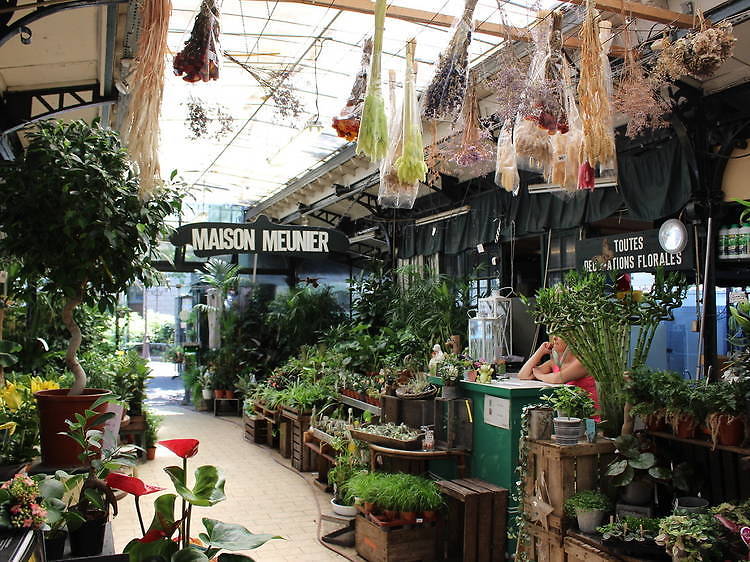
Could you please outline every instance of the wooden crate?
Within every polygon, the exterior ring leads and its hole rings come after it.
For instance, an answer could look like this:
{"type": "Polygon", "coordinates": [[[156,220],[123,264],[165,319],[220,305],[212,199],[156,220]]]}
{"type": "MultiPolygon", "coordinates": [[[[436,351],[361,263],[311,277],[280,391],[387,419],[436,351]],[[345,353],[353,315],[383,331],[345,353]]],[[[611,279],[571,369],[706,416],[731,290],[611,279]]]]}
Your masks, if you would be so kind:
{"type": "Polygon", "coordinates": [[[262,416],[244,414],[243,416],[244,438],[248,441],[256,443],[267,443],[268,422],[262,416]]]}
{"type": "Polygon", "coordinates": [[[285,458],[290,458],[292,455],[290,433],[290,421],[283,419],[277,424],[279,436],[278,445],[280,455],[285,458]]]}
{"type": "Polygon", "coordinates": [[[604,488],[603,475],[607,466],[614,457],[615,444],[610,440],[600,440],[594,443],[581,443],[571,446],[562,446],[550,441],[528,441],[528,466],[524,481],[524,501],[528,513],[530,500],[534,497],[535,483],[540,482],[543,475],[546,482],[550,504],[554,508],[548,519],[550,530],[561,534],[565,534],[564,502],[578,491],[604,488]]]}
{"type": "Polygon", "coordinates": [[[433,562],[437,559],[435,549],[437,523],[428,523],[390,527],[382,527],[371,521],[362,515],[356,517],[355,528],[355,540],[356,550],[359,555],[369,562],[433,562]]]}
{"type": "Polygon", "coordinates": [[[434,402],[434,398],[427,400],[400,400],[401,406],[401,421],[408,426],[414,428],[418,429],[422,426],[429,425],[434,425],[435,417],[434,402]]]}
{"type": "Polygon", "coordinates": [[[518,553],[525,552],[528,560],[540,562],[565,562],[565,553],[563,545],[562,536],[556,532],[545,530],[541,526],[528,524],[526,528],[529,541],[518,545],[518,553]]]}
{"type": "Polygon", "coordinates": [[[494,562],[505,560],[506,554],[508,491],[492,484],[478,479],[460,479],[451,481],[441,481],[437,483],[443,494],[447,496],[448,511],[446,529],[438,545],[439,553],[451,560],[494,562]]]}
{"type": "Polygon", "coordinates": [[[571,536],[567,536],[564,540],[564,550],[567,562],[621,562],[625,559],[610,554],[594,545],[575,538],[571,536]]]}
{"type": "Polygon", "coordinates": [[[285,409],[282,414],[283,420],[287,421],[289,434],[290,452],[293,467],[300,472],[309,472],[315,470],[317,464],[313,457],[311,449],[305,446],[305,433],[310,427],[310,414],[297,412],[291,410],[285,409]]]}

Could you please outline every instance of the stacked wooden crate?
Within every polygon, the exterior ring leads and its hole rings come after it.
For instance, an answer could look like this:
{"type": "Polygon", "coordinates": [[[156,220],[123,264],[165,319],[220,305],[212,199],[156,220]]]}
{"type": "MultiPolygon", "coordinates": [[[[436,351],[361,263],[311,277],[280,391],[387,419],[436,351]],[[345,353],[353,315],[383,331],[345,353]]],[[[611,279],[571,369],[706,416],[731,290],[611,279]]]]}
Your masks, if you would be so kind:
{"type": "Polygon", "coordinates": [[[600,440],[594,443],[583,442],[572,446],[561,446],[551,441],[538,441],[528,440],[527,469],[523,479],[524,497],[524,510],[527,515],[535,513],[533,505],[534,499],[538,497],[551,507],[551,512],[545,517],[539,517],[531,523],[524,525],[530,540],[519,545],[519,551],[525,551],[529,559],[544,560],[551,562],[565,562],[565,554],[563,544],[567,530],[564,509],[565,501],[574,494],[581,491],[604,488],[606,483],[602,479],[607,466],[614,457],[615,446],[612,440],[600,440]]]}
{"type": "Polygon", "coordinates": [[[286,420],[288,433],[287,439],[290,449],[290,453],[293,468],[302,472],[309,472],[315,470],[317,462],[313,457],[311,449],[305,446],[305,439],[304,435],[310,427],[311,412],[307,411],[301,411],[284,405],[282,412],[282,420],[286,420]]]}
{"type": "Polygon", "coordinates": [[[257,443],[267,443],[268,422],[260,415],[252,415],[244,414],[243,417],[244,437],[247,441],[257,443]]]}
{"type": "Polygon", "coordinates": [[[369,562],[433,562],[438,559],[436,552],[437,522],[400,525],[380,525],[361,514],[356,517],[355,530],[356,552],[363,558],[369,562]]]}

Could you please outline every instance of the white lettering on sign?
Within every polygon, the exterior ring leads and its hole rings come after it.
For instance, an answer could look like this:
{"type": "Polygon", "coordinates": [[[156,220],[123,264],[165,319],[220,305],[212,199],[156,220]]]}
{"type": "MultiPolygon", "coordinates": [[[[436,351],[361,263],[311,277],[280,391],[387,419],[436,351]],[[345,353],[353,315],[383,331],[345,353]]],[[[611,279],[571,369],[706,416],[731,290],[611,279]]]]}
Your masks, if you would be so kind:
{"type": "Polygon", "coordinates": [[[644,240],[643,236],[633,236],[633,237],[618,239],[613,240],[616,252],[624,252],[642,250],[644,246],[644,240]]]}
{"type": "Polygon", "coordinates": [[[268,231],[263,231],[263,243],[262,250],[266,252],[301,252],[328,253],[328,233],[319,231],[301,231],[272,230],[268,231]]]}
{"type": "Polygon", "coordinates": [[[246,251],[255,251],[255,231],[253,230],[238,228],[196,228],[192,230],[192,245],[195,250],[223,250],[246,251]]]}

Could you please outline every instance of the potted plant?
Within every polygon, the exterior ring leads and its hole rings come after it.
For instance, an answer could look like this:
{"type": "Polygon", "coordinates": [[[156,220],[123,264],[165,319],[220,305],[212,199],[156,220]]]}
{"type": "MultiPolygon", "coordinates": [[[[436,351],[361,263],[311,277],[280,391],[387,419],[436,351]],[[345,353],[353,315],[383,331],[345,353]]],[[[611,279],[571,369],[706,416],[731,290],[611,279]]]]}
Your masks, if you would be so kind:
{"type": "Polygon", "coordinates": [[[357,461],[357,456],[346,449],[337,457],[337,462],[335,466],[330,469],[328,473],[328,481],[333,485],[334,491],[334,496],[331,500],[331,505],[334,512],[338,514],[351,517],[356,515],[357,511],[356,507],[354,506],[355,500],[354,496],[347,484],[352,477],[361,472],[363,468],[357,461]]]}
{"type": "Polygon", "coordinates": [[[45,521],[48,527],[44,530],[45,552],[48,560],[57,560],[63,558],[65,546],[68,536],[68,529],[76,527],[86,522],[82,515],[71,508],[77,489],[85,478],[84,474],[71,475],[63,471],[59,471],[54,475],[39,474],[33,477],[37,482],[42,500],[42,506],[46,511],[45,521]]]}
{"type": "Polygon", "coordinates": [[[745,397],[750,388],[749,380],[728,381],[722,380],[707,385],[703,392],[703,402],[708,413],[705,419],[706,425],[710,432],[714,450],[717,444],[732,446],[739,446],[744,441],[745,424],[746,420],[745,411],[745,397]]]}
{"type": "Polygon", "coordinates": [[[3,239],[0,243],[0,251],[22,261],[22,275],[31,280],[44,280],[44,291],[65,296],[66,301],[60,318],[71,335],[65,358],[66,366],[75,375],[71,390],[40,391],[36,395],[39,406],[43,463],[53,466],[69,466],[76,463],[77,451],[61,442],[57,434],[66,429],[64,421],[82,412],[107,391],[86,388],[86,374],[76,356],[83,336],[73,314],[80,303],[99,306],[102,310],[116,307],[117,296],[137,281],[149,284],[151,277],[150,259],[158,250],[158,242],[170,234],[165,218],[181,211],[181,197],[176,188],[166,185],[145,201],[140,197],[138,177],[115,131],[101,126],[96,120],[91,124],[81,121],[67,122],[48,120],[38,122],[26,134],[29,143],[23,155],[2,169],[3,193],[3,239]]]}
{"type": "Polygon", "coordinates": [[[666,407],[666,420],[671,425],[674,435],[680,438],[687,439],[694,438],[700,421],[705,417],[703,402],[703,388],[696,383],[679,378],[663,385],[664,399],[666,407]]]}
{"type": "Polygon", "coordinates": [[[146,460],[154,460],[156,451],[156,444],[158,437],[158,431],[163,422],[163,416],[156,415],[154,411],[149,408],[146,411],[146,429],[144,439],[145,443],[146,455],[146,460]]]}
{"type": "Polygon", "coordinates": [[[723,560],[722,554],[721,539],[722,530],[720,524],[711,514],[696,514],[694,515],[672,515],[661,520],[659,534],[656,538],[656,543],[662,545],[674,561],[696,562],[706,560],[723,560]]]}
{"type": "Polygon", "coordinates": [[[579,530],[584,533],[592,534],[601,524],[607,511],[611,508],[609,498],[599,491],[593,490],[585,490],[575,494],[566,500],[565,505],[566,512],[574,514],[578,522],[579,530]]]}
{"type": "Polygon", "coordinates": [[[624,555],[651,560],[664,558],[665,554],[662,546],[656,544],[655,540],[659,533],[660,520],[653,518],[625,517],[598,527],[597,532],[601,534],[603,543],[614,548],[624,555]]]}
{"type": "Polygon", "coordinates": [[[679,374],[669,371],[660,371],[643,366],[628,372],[625,378],[624,394],[626,402],[630,407],[630,415],[641,417],[649,431],[667,431],[667,414],[665,404],[666,396],[665,389],[676,384],[680,384],[682,380],[679,374]]]}
{"type": "Polygon", "coordinates": [[[611,478],[612,485],[623,488],[622,501],[629,505],[647,505],[653,497],[654,481],[665,481],[671,478],[671,470],[657,465],[655,454],[644,450],[645,446],[633,435],[621,435],[615,441],[616,449],[615,458],[608,466],[605,474],[611,478]]]}
{"type": "Polygon", "coordinates": [[[103,432],[96,428],[117,414],[113,412],[100,413],[95,409],[99,406],[115,400],[109,396],[98,398],[85,412],[66,422],[69,428],[65,435],[76,443],[81,450],[79,457],[81,464],[88,469],[79,489],[77,500],[69,509],[79,515],[77,521],[69,520],[71,555],[76,556],[92,556],[102,552],[105,530],[111,508],[114,516],[118,515],[117,501],[112,490],[104,480],[109,472],[122,466],[131,465],[135,462],[135,453],[123,453],[119,447],[103,449],[103,432]]]}
{"type": "Polygon", "coordinates": [[[196,378],[196,383],[200,386],[201,390],[202,400],[211,400],[214,396],[215,391],[212,392],[212,388],[213,378],[211,374],[207,369],[203,368],[199,374],[196,378]]]}
{"type": "Polygon", "coordinates": [[[587,391],[579,387],[570,385],[560,385],[549,395],[543,398],[558,414],[553,420],[555,431],[555,441],[561,445],[575,445],[583,432],[583,420],[594,415],[595,411],[594,403],[587,391]]]}

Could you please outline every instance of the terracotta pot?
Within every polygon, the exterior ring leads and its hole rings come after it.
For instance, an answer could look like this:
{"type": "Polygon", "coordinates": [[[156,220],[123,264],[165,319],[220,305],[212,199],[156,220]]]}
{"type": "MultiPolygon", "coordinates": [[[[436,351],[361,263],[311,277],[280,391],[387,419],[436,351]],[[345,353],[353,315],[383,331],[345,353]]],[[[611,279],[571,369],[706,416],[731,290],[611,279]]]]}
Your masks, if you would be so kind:
{"type": "Polygon", "coordinates": [[[383,514],[388,521],[394,521],[398,519],[399,513],[397,510],[383,510],[383,514]]]}
{"type": "Polygon", "coordinates": [[[718,441],[720,445],[731,446],[739,446],[744,441],[744,434],[745,426],[743,418],[726,415],[720,415],[718,418],[718,441]]]}
{"type": "Polygon", "coordinates": [[[156,447],[148,447],[146,450],[146,459],[149,460],[153,460],[155,459],[156,451],[156,447]]]}
{"type": "Polygon", "coordinates": [[[693,415],[686,415],[676,418],[672,425],[674,435],[679,438],[688,439],[694,438],[697,430],[697,423],[693,415]]]}
{"type": "MultiPolygon", "coordinates": [[[[82,465],[77,456],[82,452],[81,448],[71,440],[59,434],[68,430],[65,419],[74,419],[76,413],[82,414],[99,398],[111,394],[110,390],[86,388],[80,396],[68,396],[69,389],[59,389],[38,391],[34,395],[37,401],[40,423],[40,438],[42,458],[42,463],[47,467],[74,467],[82,465]]],[[[105,403],[97,407],[95,411],[106,412],[109,405],[105,403]]],[[[103,429],[102,424],[91,429],[103,429]]]]}
{"type": "Polygon", "coordinates": [[[425,521],[429,522],[436,521],[438,518],[438,512],[433,510],[425,510],[427,511],[423,511],[422,516],[425,521]]]}
{"type": "Polygon", "coordinates": [[[645,424],[648,430],[652,432],[663,432],[667,431],[667,426],[666,422],[662,416],[657,415],[653,414],[649,414],[645,419],[645,424]]]}
{"type": "Polygon", "coordinates": [[[235,394],[234,391],[228,390],[226,390],[225,389],[223,398],[226,399],[233,399],[235,398],[235,394]]]}
{"type": "Polygon", "coordinates": [[[406,511],[401,511],[400,514],[400,519],[408,523],[416,523],[417,518],[417,514],[416,512],[406,511]]]}
{"type": "Polygon", "coordinates": [[[375,506],[374,502],[363,502],[363,506],[364,512],[369,514],[370,513],[374,512],[375,506]]]}
{"type": "Polygon", "coordinates": [[[224,398],[224,394],[225,392],[224,390],[216,389],[212,392],[214,392],[214,398],[216,399],[220,399],[224,398]]]}
{"type": "Polygon", "coordinates": [[[476,382],[477,375],[477,371],[475,370],[469,370],[467,376],[468,381],[472,382],[476,382]]]}

